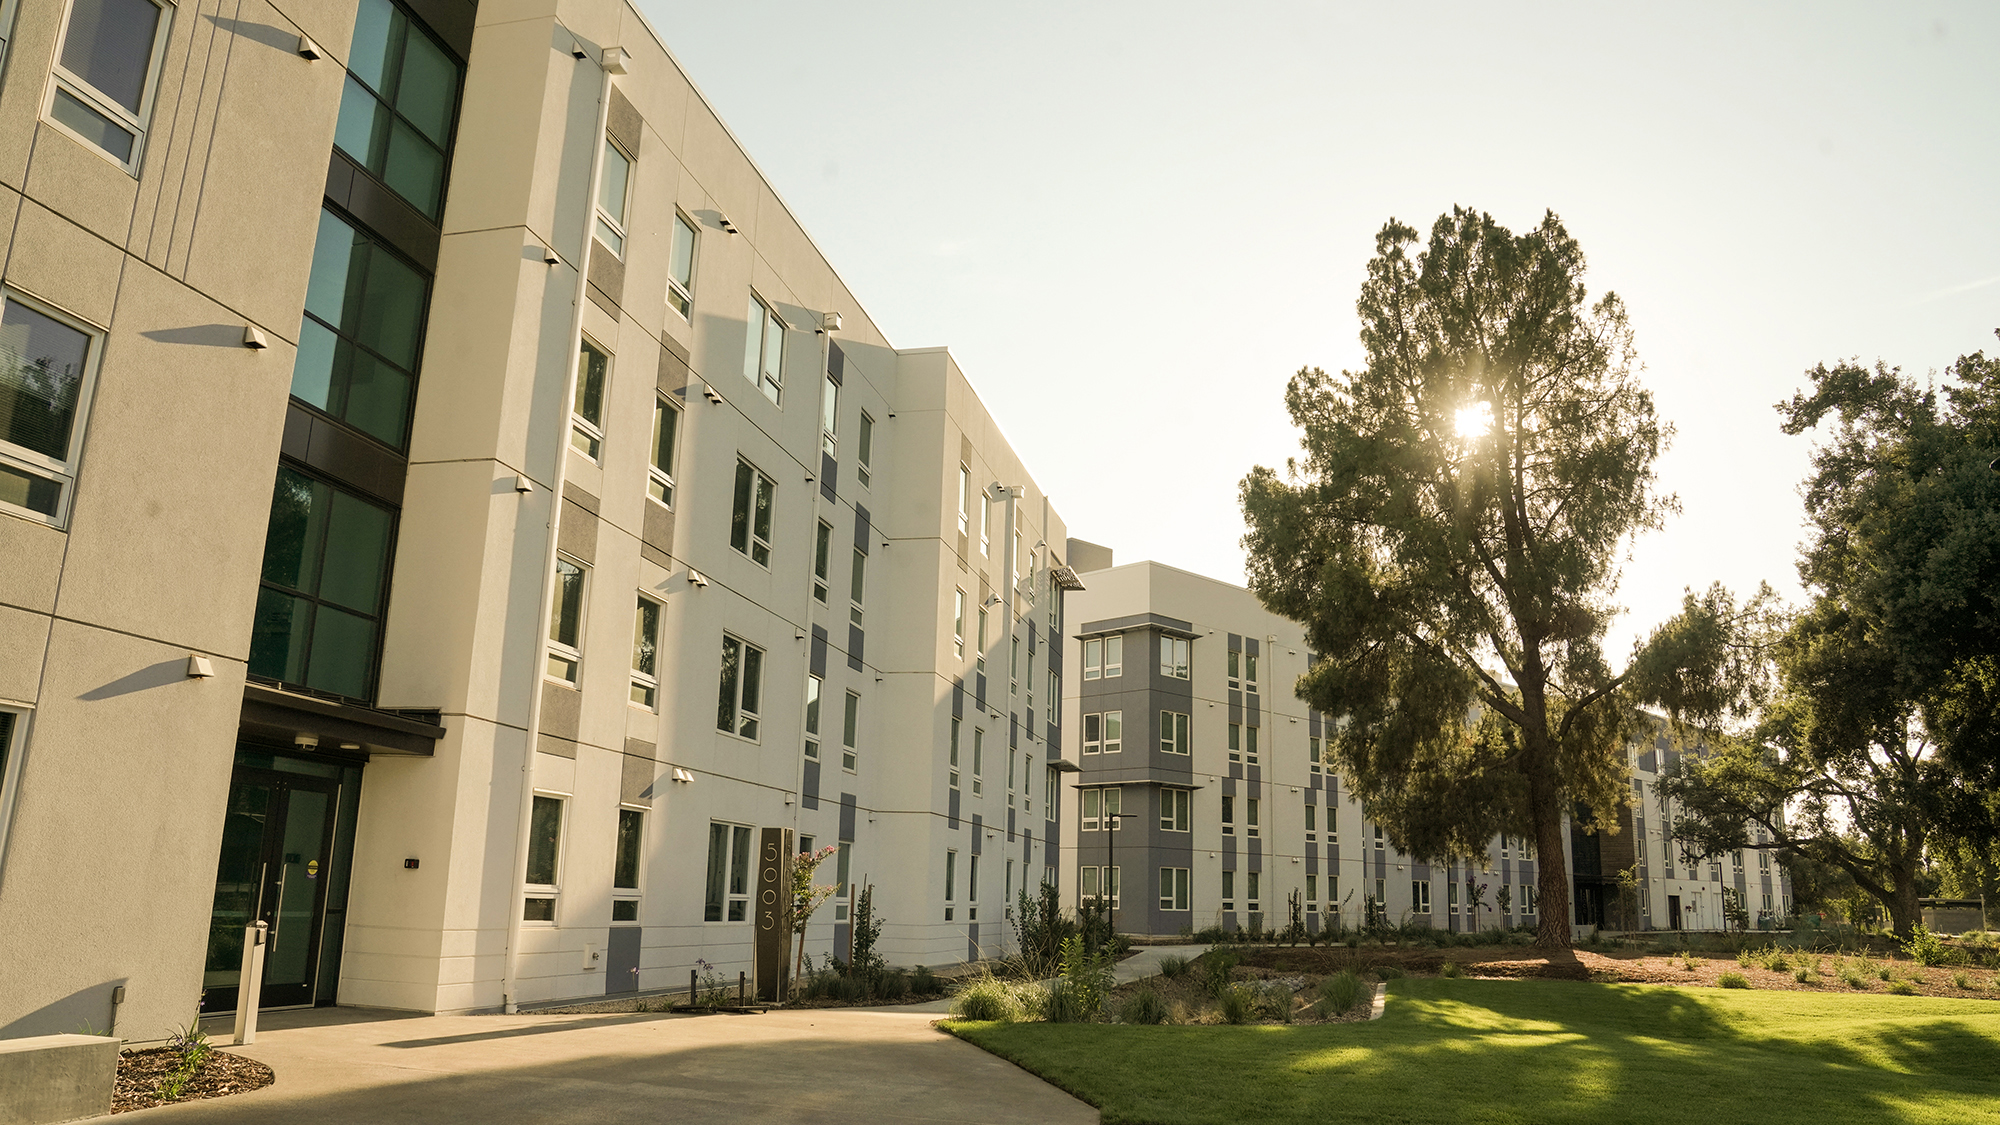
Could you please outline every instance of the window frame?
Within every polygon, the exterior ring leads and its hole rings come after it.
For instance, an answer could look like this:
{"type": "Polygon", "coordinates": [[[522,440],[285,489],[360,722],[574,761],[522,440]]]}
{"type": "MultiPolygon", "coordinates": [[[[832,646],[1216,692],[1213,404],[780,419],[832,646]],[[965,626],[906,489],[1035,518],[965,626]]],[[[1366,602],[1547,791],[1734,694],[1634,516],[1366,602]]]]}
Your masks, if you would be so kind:
{"type": "Polygon", "coordinates": [[[0,715],[12,716],[9,728],[0,739],[0,874],[5,872],[7,843],[13,810],[17,802],[28,733],[35,711],[25,704],[0,703],[0,715]]]}
{"type": "Polygon", "coordinates": [[[667,304],[685,320],[691,320],[691,308],[693,297],[693,282],[700,242],[700,234],[698,226],[676,207],[674,214],[674,237],[669,256],[667,304]],[[687,278],[673,276],[683,243],[683,232],[686,237],[687,278]]]}
{"type": "Polygon", "coordinates": [[[822,452],[827,458],[838,459],[838,407],[841,385],[832,372],[828,370],[823,376],[821,410],[822,452]]]}
{"type": "Polygon", "coordinates": [[[591,589],[591,566],[559,551],[551,579],[556,585],[556,592],[550,601],[551,614],[545,646],[544,680],[580,691],[581,683],[581,649],[585,641],[585,627],[588,621],[591,589]],[[560,592],[562,568],[566,565],[578,571],[580,585],[574,629],[574,643],[559,640],[557,634],[563,618],[565,601],[560,592]],[[558,674],[554,669],[559,660],[568,665],[568,675],[558,674]]]}
{"type": "Polygon", "coordinates": [[[529,879],[536,861],[534,840],[530,838],[526,862],[520,878],[523,891],[522,916],[523,925],[554,928],[561,925],[561,892],[569,822],[568,815],[572,795],[551,790],[535,788],[532,795],[530,825],[533,830],[532,803],[546,800],[554,803],[558,810],[554,845],[550,865],[553,881],[537,882],[529,879]],[[530,904],[539,901],[549,902],[547,918],[528,918],[530,904]]]}
{"type": "Polygon", "coordinates": [[[845,694],[843,712],[842,747],[842,767],[845,772],[852,773],[857,772],[860,693],[848,689],[845,694]]]}
{"type": "Polygon", "coordinates": [[[770,570],[776,515],[776,481],[739,453],[737,460],[737,471],[733,482],[729,545],[758,566],[770,570]],[[746,471],[749,475],[747,492],[743,484],[746,471]],[[760,509],[762,514],[760,532],[760,509]]]}
{"type": "Polygon", "coordinates": [[[612,878],[612,923],[638,922],[638,905],[643,896],[646,872],[645,821],[648,808],[622,803],[617,807],[614,822],[612,878]],[[635,837],[635,845],[630,856],[634,882],[629,886],[619,884],[619,869],[626,856],[622,854],[625,844],[624,822],[628,814],[637,817],[638,828],[635,837]],[[622,904],[630,903],[629,918],[619,918],[622,904]]]}
{"type": "Polygon", "coordinates": [[[751,922],[749,906],[751,895],[750,861],[756,849],[754,826],[711,819],[703,901],[703,924],[735,924],[751,922]],[[716,864],[717,829],[723,829],[722,838],[726,843],[721,865],[716,864]],[[741,874],[743,891],[731,890],[731,878],[741,874]],[[712,909],[719,917],[708,917],[712,909]]]}
{"type": "Polygon", "coordinates": [[[749,307],[746,313],[745,377],[774,405],[782,405],[786,337],[789,327],[773,306],[762,298],[752,289],[749,295],[749,307]],[[770,361],[775,346],[776,371],[770,370],[770,361]],[[771,335],[773,325],[776,330],[775,344],[771,335]],[[749,327],[753,322],[755,327],[753,332],[749,327]]]}
{"type": "Polygon", "coordinates": [[[659,709],[659,686],[658,669],[661,628],[665,609],[664,603],[643,593],[636,594],[632,666],[630,682],[631,692],[630,704],[656,714],[659,709]],[[650,609],[652,616],[650,631],[645,620],[650,609]],[[642,669],[642,661],[651,665],[651,670],[642,669]],[[638,697],[643,690],[644,700],[638,697]]]}
{"type": "Polygon", "coordinates": [[[962,537],[968,536],[970,528],[971,476],[968,464],[962,461],[958,465],[958,483],[957,498],[958,502],[957,521],[958,534],[962,537]]]}
{"type": "Polygon", "coordinates": [[[1191,752],[1190,715],[1183,713],[1161,710],[1160,753],[1188,756],[1191,752]]]}
{"type": "Polygon", "coordinates": [[[675,469],[680,442],[681,408],[663,394],[656,394],[652,433],[648,448],[648,498],[670,511],[674,509],[675,469]],[[663,436],[666,448],[663,458],[661,448],[663,436]]]}
{"type": "Polygon", "coordinates": [[[1160,647],[1160,675],[1165,678],[1186,680],[1191,679],[1192,643],[1190,639],[1164,633],[1159,633],[1160,647]]]}
{"type": "Polygon", "coordinates": [[[1159,791],[1161,798],[1160,806],[1159,829],[1164,832],[1192,832],[1192,794],[1190,790],[1162,787],[1159,791]]]}
{"type": "Polygon", "coordinates": [[[954,588],[954,608],[952,639],[954,658],[962,662],[965,658],[966,638],[966,616],[967,600],[965,591],[961,588],[954,588]]]}
{"type": "Polygon", "coordinates": [[[136,115],[66,68],[61,62],[71,30],[76,0],[65,0],[50,65],[50,80],[40,102],[40,119],[137,179],[150,140],[150,120],[156,105],[162,70],[177,9],[173,0],[148,0],[162,12],[147,59],[139,106],[136,115]],[[121,159],[55,117],[54,106],[59,90],[66,91],[71,97],[112,124],[129,132],[134,139],[130,158],[121,159]]]}
{"type": "Polygon", "coordinates": [[[820,757],[821,719],[825,693],[823,676],[808,672],[806,681],[803,717],[803,754],[806,759],[817,761],[820,757]]]}
{"type": "Polygon", "coordinates": [[[0,500],[0,512],[60,529],[67,528],[80,471],[87,424],[108,331],[8,286],[0,286],[0,315],[10,301],[86,336],[85,353],[66,444],[67,456],[61,461],[0,439],[0,469],[11,468],[17,472],[52,482],[59,488],[54,513],[46,513],[0,500]]]}
{"type": "Polygon", "coordinates": [[[974,797],[983,797],[983,753],[984,727],[975,725],[973,734],[971,775],[972,779],[972,793],[974,797]]]}
{"type": "Polygon", "coordinates": [[[813,598],[824,606],[829,604],[831,546],[833,531],[832,526],[827,520],[817,520],[814,554],[812,589],[813,598]]]}
{"type": "Polygon", "coordinates": [[[1190,869],[1163,867],[1159,869],[1160,877],[1159,910],[1163,912],[1178,912],[1191,910],[1190,879],[1190,869]]]}
{"type": "Polygon", "coordinates": [[[952,716],[948,721],[948,790],[957,792],[960,788],[960,750],[962,734],[962,718],[952,716]]]}
{"type": "Polygon", "coordinates": [[[620,212],[614,219],[605,208],[605,191],[611,184],[609,161],[605,161],[599,180],[597,196],[593,202],[594,222],[591,236],[622,262],[625,258],[625,250],[629,235],[628,229],[637,159],[607,131],[603,138],[606,157],[613,151],[625,161],[625,169],[620,212]],[[613,237],[610,241],[603,237],[607,232],[613,237]]]}
{"type": "Polygon", "coordinates": [[[856,465],[858,483],[865,488],[871,485],[872,462],[872,438],[875,421],[867,411],[863,410],[859,414],[859,420],[857,432],[856,465]]]}
{"type": "Polygon", "coordinates": [[[718,710],[716,731],[754,743],[761,743],[761,699],[763,686],[765,649],[735,634],[725,631],[722,640],[723,657],[719,667],[718,710]],[[732,645],[736,646],[735,674],[732,680],[728,658],[732,645]],[[753,695],[752,705],[746,707],[744,699],[747,692],[753,695]],[[728,721],[723,722],[726,706],[728,721]]]}
{"type": "Polygon", "coordinates": [[[581,454],[594,464],[604,464],[605,418],[613,356],[587,334],[581,334],[576,357],[577,368],[571,403],[570,426],[570,448],[581,454]],[[596,377],[597,417],[593,419],[583,413],[588,392],[588,383],[593,377],[590,372],[589,356],[593,353],[603,360],[602,373],[596,377]]]}
{"type": "Polygon", "coordinates": [[[850,623],[858,627],[864,625],[865,609],[866,575],[868,567],[868,554],[858,547],[853,550],[850,574],[850,623]]]}
{"type": "Polygon", "coordinates": [[[1411,914],[1416,915],[1430,916],[1433,914],[1431,896],[1431,881],[1427,879],[1412,879],[1412,901],[1411,914]]]}
{"type": "Polygon", "coordinates": [[[943,920],[948,922],[954,920],[954,901],[957,849],[946,849],[944,875],[943,920]]]}

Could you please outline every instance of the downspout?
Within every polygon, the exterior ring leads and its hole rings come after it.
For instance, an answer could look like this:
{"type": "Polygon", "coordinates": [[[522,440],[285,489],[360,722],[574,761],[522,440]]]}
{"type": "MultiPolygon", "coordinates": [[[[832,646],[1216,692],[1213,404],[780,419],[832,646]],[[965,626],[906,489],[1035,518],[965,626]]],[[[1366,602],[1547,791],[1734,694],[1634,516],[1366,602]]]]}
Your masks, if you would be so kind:
{"type": "Polygon", "coordinates": [[[555,562],[558,549],[569,442],[561,408],[574,402],[580,355],[582,307],[587,297],[588,264],[592,251],[597,198],[600,190],[612,75],[623,71],[624,53],[619,47],[607,47],[601,52],[599,66],[602,78],[598,99],[588,191],[586,198],[569,336],[568,367],[558,411],[557,437],[550,477],[551,506],[545,543],[543,578],[528,674],[529,708],[522,754],[515,852],[510,870],[514,873],[503,980],[503,1011],[516,1014],[520,948],[526,893],[525,874],[531,825],[535,755],[538,745],[546,658],[545,623],[549,620],[555,594],[555,562]]]}

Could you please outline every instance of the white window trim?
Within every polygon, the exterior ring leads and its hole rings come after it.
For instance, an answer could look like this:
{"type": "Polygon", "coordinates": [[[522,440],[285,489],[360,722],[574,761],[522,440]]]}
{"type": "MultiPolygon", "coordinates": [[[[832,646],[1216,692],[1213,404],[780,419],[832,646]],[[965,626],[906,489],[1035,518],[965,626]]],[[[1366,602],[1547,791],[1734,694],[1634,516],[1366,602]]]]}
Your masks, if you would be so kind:
{"type": "MultiPolygon", "coordinates": [[[[672,248],[670,246],[668,306],[685,320],[690,320],[693,296],[693,280],[697,272],[698,256],[701,241],[699,225],[677,208],[674,215],[678,224],[684,224],[690,242],[689,253],[688,279],[685,284],[672,276],[672,248]],[[682,303],[677,305],[676,298],[682,303]]],[[[675,239],[681,236],[681,225],[675,227],[675,239]]]]}
{"type": "Polygon", "coordinates": [[[71,23],[73,0],[65,0],[51,66],[51,77],[41,103],[42,121],[136,178],[145,156],[149,134],[149,122],[156,103],[162,68],[176,10],[171,0],[151,0],[162,10],[148,62],[138,115],[100,95],[90,84],[63,68],[61,60],[71,23]],[[52,113],[58,86],[108,118],[128,126],[135,136],[130,161],[121,160],[58,121],[52,113]]]}
{"type": "MultiPolygon", "coordinates": [[[[583,589],[579,602],[577,618],[577,642],[575,646],[564,644],[550,635],[545,635],[544,679],[571,689],[581,689],[581,648],[587,639],[586,633],[592,590],[592,569],[590,565],[568,555],[559,553],[558,562],[566,562],[580,569],[583,589]],[[551,659],[559,659],[570,662],[574,675],[568,678],[556,674],[549,669],[551,659]]],[[[560,614],[560,591],[551,601],[552,614],[560,614]]],[[[557,618],[552,616],[548,632],[553,633],[557,618]]],[[[557,580],[552,572],[550,580],[553,584],[557,580]]]]}
{"type": "MultiPolygon", "coordinates": [[[[772,515],[772,534],[775,535],[778,522],[776,507],[776,481],[740,454],[737,459],[738,464],[749,469],[752,475],[752,485],[745,514],[745,543],[739,548],[731,541],[730,546],[754,564],[769,571],[774,551],[773,543],[759,535],[756,524],[757,498],[760,489],[769,492],[772,515]],[[757,552],[761,548],[765,556],[762,561],[757,560],[757,552]]],[[[732,474],[732,522],[734,518],[734,474],[732,474]]]]}
{"type": "MultiPolygon", "coordinates": [[[[747,653],[754,650],[759,654],[759,707],[764,693],[764,682],[769,670],[764,666],[767,650],[735,634],[724,631],[724,643],[735,642],[739,647],[736,679],[732,703],[733,722],[729,730],[717,727],[715,732],[756,744],[761,744],[762,720],[761,710],[747,710],[743,705],[744,673],[748,663],[747,653]],[[756,734],[741,734],[746,716],[755,726],[756,734]]],[[[718,665],[718,675],[722,672],[718,665]]]]}
{"type": "Polygon", "coordinates": [[[658,670],[661,654],[660,633],[664,626],[665,602],[640,592],[635,599],[635,648],[630,676],[632,686],[650,692],[652,699],[650,705],[631,698],[629,705],[653,713],[659,713],[660,697],[658,670]],[[649,674],[639,670],[638,661],[636,627],[642,618],[642,609],[640,603],[650,604],[656,611],[652,640],[655,671],[649,674]]]}
{"type": "Polygon", "coordinates": [[[738,822],[712,819],[710,825],[723,825],[729,829],[730,850],[724,857],[721,919],[713,920],[706,919],[706,875],[708,854],[703,852],[704,864],[703,868],[704,892],[701,904],[703,916],[702,925],[754,925],[754,912],[751,907],[757,875],[755,860],[758,841],[756,825],[746,825],[738,822]],[[749,870],[745,892],[739,895],[731,893],[728,888],[728,879],[734,857],[735,833],[736,828],[747,828],[750,832],[747,842],[751,853],[746,866],[749,870]],[[729,918],[729,907],[736,899],[744,902],[744,918],[733,920],[729,918]]]}
{"type": "Polygon", "coordinates": [[[648,450],[648,499],[672,511],[676,486],[674,461],[678,458],[682,437],[683,411],[664,395],[656,395],[653,433],[648,450]],[[658,453],[658,439],[663,415],[670,415],[674,417],[675,435],[672,447],[668,453],[668,464],[663,466],[653,462],[658,453]]]}
{"type": "Polygon", "coordinates": [[[551,798],[561,807],[554,864],[556,882],[548,884],[528,883],[523,870],[522,923],[524,927],[553,929],[561,927],[563,915],[563,900],[561,891],[564,879],[568,843],[572,828],[569,805],[573,802],[573,794],[536,787],[531,796],[551,798]],[[552,918],[548,920],[530,920],[525,918],[525,899],[547,898],[553,900],[552,918]]]}
{"type": "Polygon", "coordinates": [[[803,753],[805,758],[817,761],[820,757],[821,727],[825,711],[825,692],[824,677],[808,672],[802,714],[802,724],[804,728],[803,753]]]}
{"type": "Polygon", "coordinates": [[[606,183],[601,180],[597,199],[592,202],[598,226],[593,226],[593,237],[622,261],[625,257],[626,244],[629,237],[627,226],[631,207],[637,160],[607,132],[604,137],[605,146],[616,150],[626,161],[626,175],[623,196],[624,212],[614,217],[603,208],[603,193],[606,183]],[[608,229],[616,240],[615,245],[603,239],[600,227],[608,229]]]}
{"type": "MultiPolygon", "coordinates": [[[[605,434],[602,422],[593,422],[578,414],[573,393],[570,414],[571,427],[570,448],[594,464],[603,464],[605,459],[605,434]],[[596,454],[577,442],[579,438],[596,445],[596,454]]],[[[573,361],[577,364],[575,389],[581,390],[586,374],[585,362],[586,348],[605,357],[604,385],[601,389],[600,411],[604,411],[609,402],[610,387],[615,359],[614,354],[584,333],[573,361]]]]}
{"type": "Polygon", "coordinates": [[[866,410],[859,412],[856,449],[857,482],[863,487],[870,487],[872,478],[872,451],[875,420],[866,410]]]}
{"type": "Polygon", "coordinates": [[[624,900],[637,901],[643,898],[647,880],[650,849],[645,844],[645,837],[650,828],[648,821],[651,809],[646,806],[621,801],[614,813],[613,881],[612,894],[614,900],[624,900]],[[641,840],[637,858],[636,887],[616,887],[616,822],[619,814],[628,811],[641,813],[641,840]]]}
{"type": "Polygon", "coordinates": [[[4,769],[0,769],[0,883],[4,881],[7,842],[13,809],[17,801],[19,786],[27,744],[28,731],[35,711],[29,706],[0,703],[0,711],[14,716],[10,744],[0,747],[0,752],[4,752],[4,769]]]}
{"type": "Polygon", "coordinates": [[[754,368],[749,366],[748,341],[746,336],[746,364],[745,377],[761,390],[764,396],[774,404],[781,404],[784,381],[785,334],[790,328],[773,306],[758,295],[753,288],[749,295],[750,306],[746,313],[746,322],[755,318],[754,328],[746,323],[746,334],[753,331],[758,344],[754,368]],[[779,334],[778,349],[778,370],[774,375],[764,370],[764,356],[771,346],[765,330],[774,323],[779,334]]]}
{"type": "Polygon", "coordinates": [[[60,488],[55,514],[50,515],[0,501],[0,512],[58,528],[67,527],[79,474],[85,433],[107,331],[10,286],[0,290],[0,304],[15,302],[89,336],[68,447],[68,459],[61,461],[0,441],[0,462],[47,479],[53,477],[60,488]]]}

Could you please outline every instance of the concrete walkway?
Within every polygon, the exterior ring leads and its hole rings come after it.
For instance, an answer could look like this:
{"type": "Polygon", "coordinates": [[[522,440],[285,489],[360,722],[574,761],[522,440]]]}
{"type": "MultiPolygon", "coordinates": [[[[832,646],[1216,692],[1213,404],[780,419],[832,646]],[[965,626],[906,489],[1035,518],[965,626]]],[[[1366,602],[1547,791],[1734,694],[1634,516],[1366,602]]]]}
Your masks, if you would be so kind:
{"type": "Polygon", "coordinates": [[[929,1122],[1097,1125],[1097,1111],[1012,1065],[933,1029],[935,1014],[904,1008],[776,1011],[760,1015],[411,1016],[356,1008],[266,1014],[256,1045],[232,1049],[273,1066],[277,1084],[248,1094],[137,1111],[124,1121],[402,1125],[522,1125],[629,1122],[897,1125],[929,1122]]]}

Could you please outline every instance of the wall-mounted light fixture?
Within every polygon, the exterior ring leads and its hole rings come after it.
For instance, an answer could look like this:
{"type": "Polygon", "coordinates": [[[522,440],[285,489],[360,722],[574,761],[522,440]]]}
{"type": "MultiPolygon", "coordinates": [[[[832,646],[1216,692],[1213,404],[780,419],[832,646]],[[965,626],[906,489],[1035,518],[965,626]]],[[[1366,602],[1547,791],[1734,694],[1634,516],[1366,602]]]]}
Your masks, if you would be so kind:
{"type": "Polygon", "coordinates": [[[315,61],[321,58],[323,53],[320,47],[311,39],[303,34],[298,37],[297,52],[299,56],[309,61],[315,61]]]}
{"type": "Polygon", "coordinates": [[[837,311],[828,310],[821,314],[820,332],[824,333],[839,332],[842,327],[842,315],[837,311]]]}
{"type": "Polygon", "coordinates": [[[688,581],[698,588],[705,588],[709,583],[707,579],[697,571],[691,568],[688,572],[688,581]]]}
{"type": "Polygon", "coordinates": [[[694,776],[691,771],[681,767],[674,767],[672,771],[672,781],[682,784],[689,784],[694,780],[694,776]]]}
{"type": "Polygon", "coordinates": [[[552,248],[544,246],[542,249],[543,259],[546,266],[553,267],[560,264],[561,260],[559,256],[552,248]]]}
{"type": "Polygon", "coordinates": [[[516,474],[513,486],[516,493],[525,494],[533,491],[533,482],[526,474],[516,474]]]}
{"type": "Polygon", "coordinates": [[[734,225],[732,221],[725,216],[718,215],[717,220],[717,226],[727,234],[734,236],[739,233],[738,228],[734,225]]]}
{"type": "Polygon", "coordinates": [[[186,668],[186,677],[191,678],[209,678],[215,675],[212,664],[208,658],[191,652],[188,657],[186,668]]]}
{"type": "Polygon", "coordinates": [[[704,384],[703,391],[703,396],[713,404],[719,405],[723,403],[723,397],[710,385],[704,384]]]}
{"type": "Polygon", "coordinates": [[[630,55],[621,47],[612,46],[603,48],[601,66],[607,73],[621,76],[627,74],[630,55]]]}
{"type": "Polygon", "coordinates": [[[270,347],[266,336],[260,329],[253,325],[245,325],[242,343],[245,348],[256,350],[262,350],[270,347]]]}

